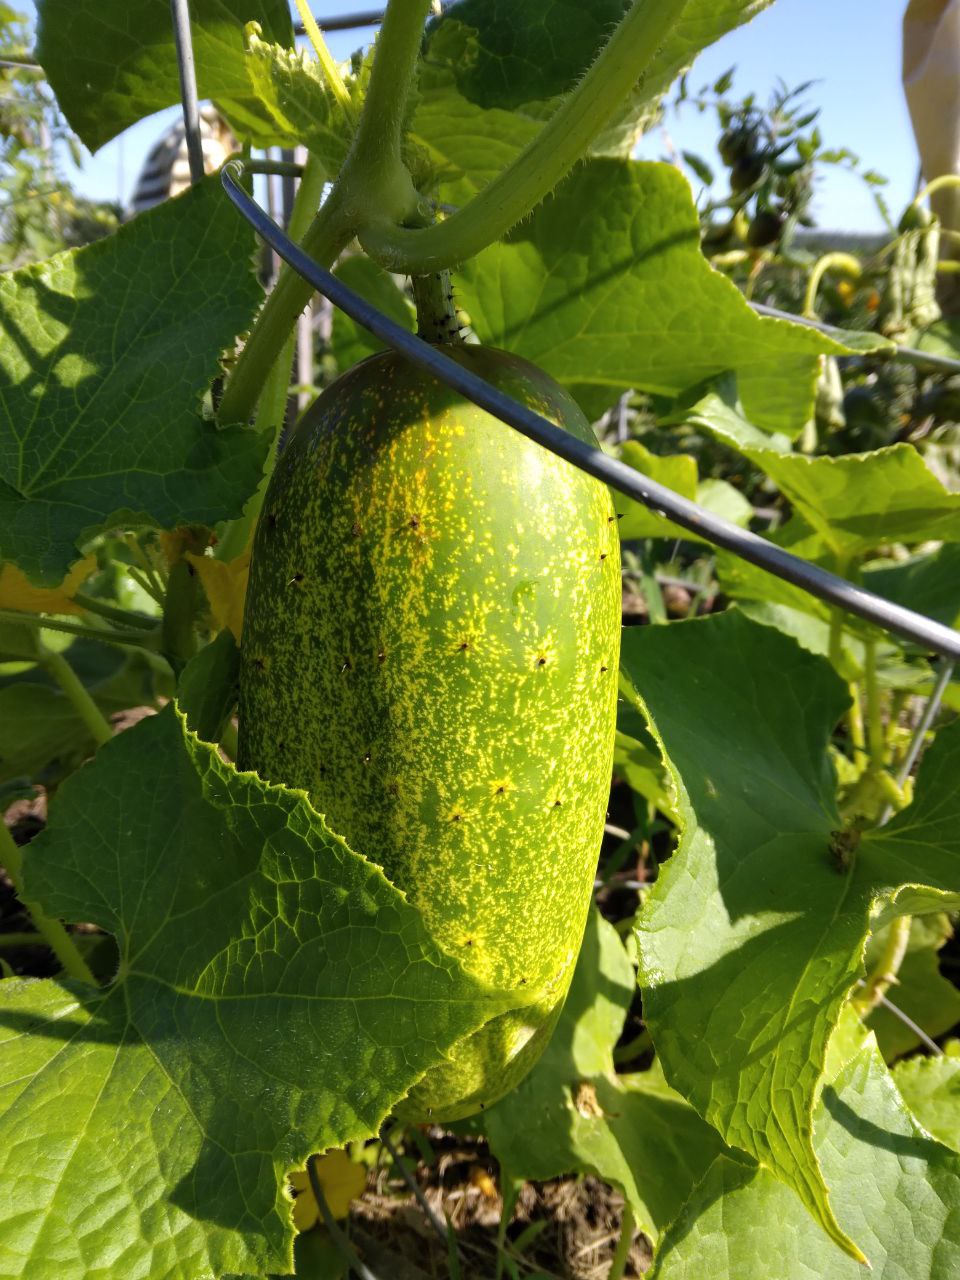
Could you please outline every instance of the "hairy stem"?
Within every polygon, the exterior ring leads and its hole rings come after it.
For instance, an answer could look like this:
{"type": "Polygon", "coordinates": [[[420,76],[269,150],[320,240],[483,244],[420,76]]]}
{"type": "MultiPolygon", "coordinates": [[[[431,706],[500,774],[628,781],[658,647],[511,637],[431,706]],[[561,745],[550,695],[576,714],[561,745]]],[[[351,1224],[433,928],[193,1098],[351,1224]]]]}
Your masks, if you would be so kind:
{"type": "Polygon", "coordinates": [[[50,630],[94,640],[124,646],[155,648],[153,636],[143,631],[120,632],[111,629],[94,627],[57,618],[29,614],[14,610],[0,609],[0,622],[22,625],[35,630],[50,630]]]}
{"type": "Polygon", "coordinates": [[[58,921],[47,918],[37,906],[29,902],[25,896],[23,886],[23,865],[22,854],[5,822],[0,822],[0,860],[13,884],[20,902],[29,914],[39,934],[56,955],[64,970],[71,977],[94,985],[95,979],[72,939],[62,924],[58,921]]]}
{"type": "Polygon", "coordinates": [[[391,270],[420,275],[458,264],[497,240],[532,211],[582,157],[618,107],[641,79],[685,8],[684,0],[636,0],[588,72],[536,137],[507,168],[464,207],[444,221],[423,229],[392,227],[382,219],[360,229],[360,242],[369,254],[391,270]]]}
{"type": "Polygon", "coordinates": [[[371,73],[357,134],[345,170],[374,168],[381,164],[399,162],[401,157],[403,130],[426,20],[431,8],[430,0],[389,0],[377,41],[371,73]]]}
{"type": "Polygon", "coordinates": [[[865,644],[865,677],[868,749],[871,768],[877,772],[883,771],[885,758],[885,741],[880,690],[877,677],[876,642],[871,640],[865,644]]]}
{"type": "Polygon", "coordinates": [[[352,100],[334,59],[306,0],[294,0],[306,33],[315,52],[321,69],[331,91],[340,104],[349,114],[352,109],[352,100]]]}
{"type": "Polygon", "coordinates": [[[121,625],[139,628],[145,630],[154,630],[156,626],[156,619],[113,605],[79,591],[74,593],[71,598],[82,609],[121,625]]]}
{"type": "MultiPolygon", "coordinates": [[[[229,379],[220,405],[219,420],[221,425],[247,424],[252,418],[267,376],[279,357],[298,316],[310,301],[313,287],[285,265],[275,287],[267,298],[229,379]]],[[[334,191],[313,219],[301,242],[303,249],[324,267],[329,267],[352,238],[353,232],[334,191]]]]}
{"type": "Polygon", "coordinates": [[[99,747],[113,738],[113,729],[101,712],[94,700],[63,655],[41,645],[39,661],[44,668],[58,684],[99,747]]]}
{"type": "Polygon", "coordinates": [[[896,982],[899,970],[908,949],[911,921],[910,916],[901,916],[894,919],[889,927],[887,939],[882,952],[872,972],[866,979],[863,987],[856,997],[854,1002],[863,1015],[879,1005],[889,989],[896,982]]]}

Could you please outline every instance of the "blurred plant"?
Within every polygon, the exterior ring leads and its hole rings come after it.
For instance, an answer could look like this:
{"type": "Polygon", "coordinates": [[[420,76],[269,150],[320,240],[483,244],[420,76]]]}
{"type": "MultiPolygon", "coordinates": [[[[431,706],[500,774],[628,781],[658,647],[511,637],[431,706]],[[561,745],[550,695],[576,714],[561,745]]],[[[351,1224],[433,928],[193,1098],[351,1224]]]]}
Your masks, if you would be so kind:
{"type": "Polygon", "coordinates": [[[66,148],[79,166],[80,148],[73,134],[65,124],[40,70],[30,63],[31,32],[25,16],[0,3],[0,233],[0,270],[9,270],[46,257],[62,249],[83,245],[114,231],[119,220],[119,208],[81,198],[59,172],[56,149],[66,148]]]}

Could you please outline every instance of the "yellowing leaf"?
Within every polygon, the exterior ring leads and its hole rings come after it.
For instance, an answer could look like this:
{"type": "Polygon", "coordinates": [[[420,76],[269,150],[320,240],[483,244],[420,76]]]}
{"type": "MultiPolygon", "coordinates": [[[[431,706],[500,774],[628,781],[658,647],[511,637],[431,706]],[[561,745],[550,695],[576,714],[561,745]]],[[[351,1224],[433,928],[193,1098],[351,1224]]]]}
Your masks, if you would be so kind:
{"type": "MultiPolygon", "coordinates": [[[[351,1202],[363,1192],[366,1182],[366,1169],[361,1165],[354,1163],[343,1150],[334,1150],[321,1157],[315,1164],[316,1173],[329,1208],[335,1218],[343,1218],[347,1216],[351,1202]]],[[[307,1170],[296,1170],[289,1174],[288,1180],[295,1198],[293,1208],[293,1222],[299,1232],[309,1231],[316,1224],[320,1215],[307,1170]]]]}
{"type": "Polygon", "coordinates": [[[241,637],[244,606],[250,562],[250,550],[228,562],[187,552],[185,557],[196,570],[205,591],[213,618],[218,630],[229,627],[239,645],[241,637]]]}
{"type": "Polygon", "coordinates": [[[0,568],[0,608],[13,609],[31,613],[79,614],[83,611],[71,598],[96,566],[95,556],[87,556],[72,567],[59,586],[51,588],[34,587],[17,566],[11,563],[3,564],[0,568]]]}

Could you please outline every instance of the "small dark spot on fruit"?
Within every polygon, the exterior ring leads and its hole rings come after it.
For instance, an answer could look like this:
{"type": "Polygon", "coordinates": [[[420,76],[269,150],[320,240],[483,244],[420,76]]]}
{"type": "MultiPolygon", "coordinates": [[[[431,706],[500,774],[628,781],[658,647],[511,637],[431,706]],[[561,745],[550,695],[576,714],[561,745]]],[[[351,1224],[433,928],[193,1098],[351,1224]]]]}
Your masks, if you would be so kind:
{"type": "Polygon", "coordinates": [[[420,526],[420,519],[419,515],[415,514],[410,517],[409,522],[409,527],[413,529],[418,529],[420,526]]]}
{"type": "Polygon", "coordinates": [[[619,517],[615,515],[614,516],[610,516],[607,518],[607,522],[610,523],[614,522],[619,517]]]}
{"type": "Polygon", "coordinates": [[[537,659],[537,666],[541,667],[545,666],[547,662],[547,658],[541,654],[537,659]]]}
{"type": "Polygon", "coordinates": [[[321,776],[325,775],[327,772],[327,766],[321,763],[318,767],[318,771],[321,776]]]}
{"type": "Polygon", "coordinates": [[[600,670],[601,674],[606,673],[608,670],[608,666],[604,665],[601,665],[600,670]]]}
{"type": "Polygon", "coordinates": [[[502,785],[497,788],[496,793],[498,795],[504,794],[506,790],[505,786],[502,785]]]}
{"type": "Polygon", "coordinates": [[[253,658],[252,662],[255,669],[262,671],[266,670],[267,665],[266,658],[258,656],[253,658]]]}
{"type": "Polygon", "coordinates": [[[608,553],[604,552],[601,552],[599,557],[601,562],[605,560],[607,558],[608,554],[608,553]]]}
{"type": "Polygon", "coordinates": [[[269,512],[266,518],[266,522],[268,529],[272,530],[276,528],[277,522],[277,515],[273,512],[269,512]]]}
{"type": "Polygon", "coordinates": [[[519,980],[519,985],[526,985],[527,981],[528,981],[526,977],[524,977],[519,980]]]}
{"type": "Polygon", "coordinates": [[[340,674],[342,674],[348,670],[352,670],[352,663],[349,657],[346,657],[343,662],[340,669],[340,674]]]}
{"type": "Polygon", "coordinates": [[[466,651],[470,649],[470,642],[465,641],[460,643],[458,647],[459,651],[466,651]]]}
{"type": "Polygon", "coordinates": [[[560,798],[556,798],[554,802],[554,807],[562,807],[562,801],[560,798]]]}
{"type": "Polygon", "coordinates": [[[616,517],[617,520],[623,519],[625,513],[618,513],[616,517]]]}
{"type": "Polygon", "coordinates": [[[355,522],[352,527],[352,532],[353,536],[357,537],[361,536],[362,532],[361,526],[359,522],[355,522]]]}
{"type": "Polygon", "coordinates": [[[377,654],[377,658],[378,662],[384,662],[386,658],[386,651],[381,648],[377,654]]]}
{"type": "Polygon", "coordinates": [[[480,1109],[485,1109],[485,1103],[480,1101],[479,1105],[480,1109]]]}
{"type": "Polygon", "coordinates": [[[451,817],[451,821],[456,822],[461,822],[463,815],[460,813],[454,813],[451,817]]]}
{"type": "Polygon", "coordinates": [[[472,947],[474,944],[474,940],[472,939],[467,939],[465,943],[466,947],[472,947]]]}

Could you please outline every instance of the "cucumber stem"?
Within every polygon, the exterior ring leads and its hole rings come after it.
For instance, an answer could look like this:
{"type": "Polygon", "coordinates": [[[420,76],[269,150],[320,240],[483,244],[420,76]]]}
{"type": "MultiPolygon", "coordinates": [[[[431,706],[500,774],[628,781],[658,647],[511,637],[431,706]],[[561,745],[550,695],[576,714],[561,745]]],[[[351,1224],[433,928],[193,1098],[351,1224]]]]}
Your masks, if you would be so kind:
{"type": "Polygon", "coordinates": [[[411,280],[418,320],[418,335],[429,343],[440,345],[461,345],[463,341],[456,310],[450,272],[446,270],[424,276],[414,276],[411,280]]]}

